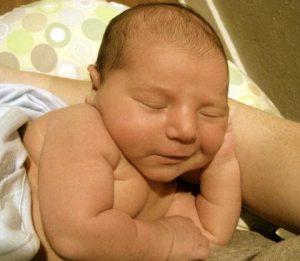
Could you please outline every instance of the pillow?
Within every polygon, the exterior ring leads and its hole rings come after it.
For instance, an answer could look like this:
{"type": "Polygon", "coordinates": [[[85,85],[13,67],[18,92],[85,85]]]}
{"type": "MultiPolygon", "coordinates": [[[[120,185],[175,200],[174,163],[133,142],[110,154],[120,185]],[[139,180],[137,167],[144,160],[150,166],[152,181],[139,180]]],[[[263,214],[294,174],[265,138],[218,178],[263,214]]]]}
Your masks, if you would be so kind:
{"type": "MultiPolygon", "coordinates": [[[[76,79],[85,80],[90,79],[86,67],[90,64],[95,62],[104,30],[110,19],[127,8],[126,6],[114,3],[108,3],[103,0],[43,0],[17,8],[12,11],[0,17],[0,63],[15,69],[21,70],[38,72],[46,74],[76,79]]],[[[271,101],[258,86],[241,72],[233,63],[229,62],[230,76],[230,80],[229,97],[246,104],[271,113],[280,116],[280,113],[271,101]]]]}
{"type": "Polygon", "coordinates": [[[274,104],[260,88],[248,77],[239,70],[232,62],[228,61],[229,67],[229,75],[230,79],[229,90],[229,97],[244,104],[248,105],[253,107],[267,112],[279,117],[282,117],[282,115],[274,104]]]}
{"type": "Polygon", "coordinates": [[[126,7],[119,4],[93,0],[44,0],[35,2],[31,4],[22,6],[0,17],[0,62],[5,65],[20,70],[32,71],[76,79],[89,79],[88,74],[86,69],[87,65],[95,62],[102,37],[107,24],[111,18],[123,11],[126,7]]]}

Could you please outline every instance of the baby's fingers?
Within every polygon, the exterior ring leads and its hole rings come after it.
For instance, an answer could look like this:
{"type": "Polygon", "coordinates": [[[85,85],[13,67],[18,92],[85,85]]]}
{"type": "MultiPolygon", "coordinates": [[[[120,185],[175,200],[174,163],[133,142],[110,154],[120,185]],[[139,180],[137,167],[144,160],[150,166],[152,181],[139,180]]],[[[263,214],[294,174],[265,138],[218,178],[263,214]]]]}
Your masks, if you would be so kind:
{"type": "Polygon", "coordinates": [[[236,160],[235,151],[235,139],[233,131],[230,127],[228,128],[224,136],[223,142],[220,148],[216,154],[210,165],[217,166],[221,164],[221,165],[225,163],[229,162],[232,160],[236,160]]]}
{"type": "Polygon", "coordinates": [[[196,243],[195,248],[193,251],[192,256],[192,260],[197,260],[199,259],[204,260],[208,258],[209,254],[209,242],[207,238],[200,233],[199,233],[197,241],[197,245],[196,243]]]}

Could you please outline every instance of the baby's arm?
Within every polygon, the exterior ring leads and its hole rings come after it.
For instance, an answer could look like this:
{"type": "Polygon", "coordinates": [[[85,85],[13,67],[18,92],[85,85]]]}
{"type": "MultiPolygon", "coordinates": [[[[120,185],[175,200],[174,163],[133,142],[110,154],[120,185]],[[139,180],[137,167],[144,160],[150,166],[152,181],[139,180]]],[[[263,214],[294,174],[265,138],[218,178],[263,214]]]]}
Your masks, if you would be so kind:
{"type": "Polygon", "coordinates": [[[54,112],[49,117],[42,154],[40,159],[39,186],[39,200],[43,226],[50,244],[57,254],[68,260],[174,260],[190,260],[200,258],[206,258],[208,254],[207,243],[206,239],[190,220],[178,217],[165,218],[155,222],[140,221],[131,217],[125,213],[113,208],[114,190],[113,172],[118,162],[119,152],[103,125],[100,114],[93,108],[87,105],[80,105],[54,112]]]}
{"type": "Polygon", "coordinates": [[[225,135],[223,143],[220,149],[208,167],[203,172],[200,177],[201,192],[196,198],[196,207],[203,230],[203,234],[214,244],[219,245],[226,245],[230,240],[237,224],[240,215],[241,201],[241,195],[240,172],[239,165],[234,152],[234,138],[230,126],[225,135]]]}

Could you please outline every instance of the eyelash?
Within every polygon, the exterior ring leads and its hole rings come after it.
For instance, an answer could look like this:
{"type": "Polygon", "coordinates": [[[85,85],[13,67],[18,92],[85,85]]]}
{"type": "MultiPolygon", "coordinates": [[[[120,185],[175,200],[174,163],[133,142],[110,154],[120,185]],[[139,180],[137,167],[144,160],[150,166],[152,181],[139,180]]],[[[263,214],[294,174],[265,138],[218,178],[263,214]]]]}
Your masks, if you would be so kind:
{"type": "Polygon", "coordinates": [[[213,119],[216,119],[225,117],[225,115],[217,114],[218,113],[215,114],[211,113],[199,112],[202,116],[213,119]]]}
{"type": "MultiPolygon", "coordinates": [[[[148,101],[144,101],[141,99],[134,99],[142,105],[150,109],[155,110],[162,110],[166,108],[167,106],[167,105],[162,103],[162,104],[157,103],[148,101]]],[[[202,116],[207,117],[205,118],[216,119],[225,117],[225,115],[216,113],[211,113],[200,111],[198,113],[202,116]]]]}
{"type": "Polygon", "coordinates": [[[162,105],[152,104],[149,102],[138,101],[141,103],[141,104],[151,109],[157,110],[161,110],[166,108],[166,105],[162,105]]]}
{"type": "Polygon", "coordinates": [[[156,102],[155,100],[153,101],[141,98],[133,98],[135,101],[144,106],[150,109],[157,110],[161,110],[166,108],[168,106],[163,102],[158,101],[156,102]]]}

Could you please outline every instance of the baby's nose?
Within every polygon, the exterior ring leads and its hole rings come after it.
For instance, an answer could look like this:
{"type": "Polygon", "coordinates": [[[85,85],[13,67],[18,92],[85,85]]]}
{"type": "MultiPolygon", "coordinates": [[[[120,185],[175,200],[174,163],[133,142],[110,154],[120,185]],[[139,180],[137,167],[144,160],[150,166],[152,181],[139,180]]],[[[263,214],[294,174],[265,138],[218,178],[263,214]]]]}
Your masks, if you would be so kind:
{"type": "Polygon", "coordinates": [[[197,134],[197,122],[196,115],[190,112],[186,109],[181,109],[183,110],[178,110],[169,114],[168,117],[166,131],[166,136],[171,140],[176,140],[182,143],[186,144],[190,144],[195,142],[197,134]]]}

